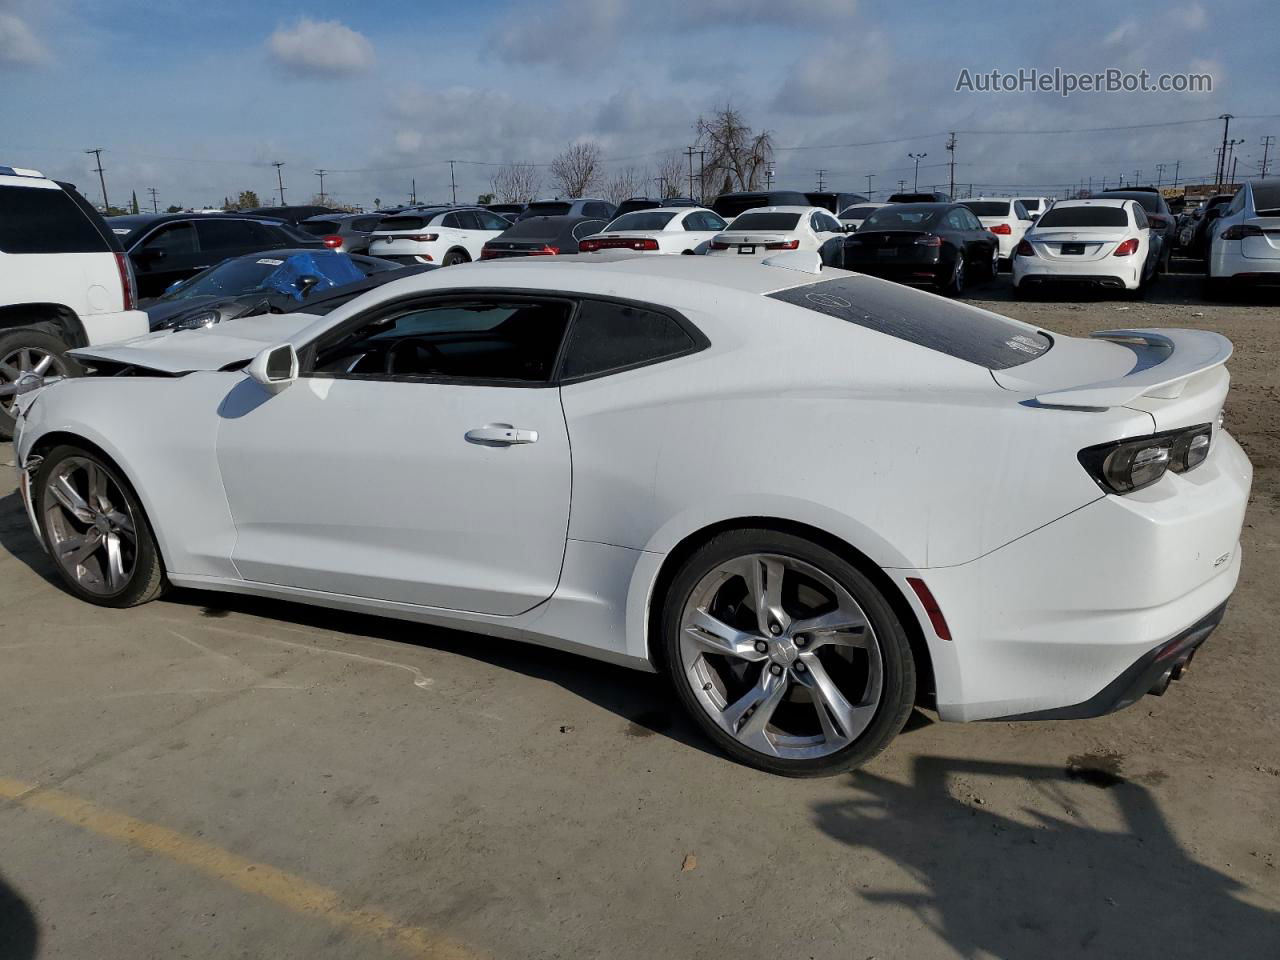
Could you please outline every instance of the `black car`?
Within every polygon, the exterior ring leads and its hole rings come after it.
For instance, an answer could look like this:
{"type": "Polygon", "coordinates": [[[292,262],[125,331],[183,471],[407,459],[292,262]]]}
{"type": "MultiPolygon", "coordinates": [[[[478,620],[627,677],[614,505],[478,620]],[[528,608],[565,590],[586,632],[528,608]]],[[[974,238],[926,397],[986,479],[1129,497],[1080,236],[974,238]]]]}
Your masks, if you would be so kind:
{"type": "Polygon", "coordinates": [[[505,231],[484,244],[481,254],[481,260],[543,255],[577,254],[579,241],[604,229],[609,220],[597,218],[566,216],[537,216],[521,220],[505,231]]]}
{"type": "Polygon", "coordinates": [[[536,217],[581,217],[602,219],[608,221],[615,216],[615,205],[610,202],[596,198],[577,198],[575,199],[551,199],[537,200],[530,202],[522,213],[517,216],[517,222],[536,217]]]}
{"type": "Polygon", "coordinates": [[[504,217],[511,222],[515,222],[519,215],[524,212],[527,205],[524,203],[516,203],[496,203],[486,204],[485,208],[492,212],[504,217]]]}
{"type": "Polygon", "coordinates": [[[195,329],[231,319],[267,312],[277,312],[323,292],[341,289],[375,275],[399,269],[399,265],[379,258],[348,254],[332,250],[284,249],[264,253],[260,251],[228,259],[184,281],[176,283],[157,298],[141,302],[138,306],[148,314],[150,329],[195,329]]]}
{"type": "Polygon", "coordinates": [[[856,204],[864,204],[868,202],[868,198],[862,194],[851,192],[808,192],[804,194],[808,202],[807,205],[825,209],[832,213],[837,215],[842,211],[856,204]]]}
{"type": "Polygon", "coordinates": [[[297,206],[280,206],[262,207],[241,211],[255,216],[278,220],[295,225],[306,219],[323,214],[333,214],[341,212],[324,206],[312,205],[301,205],[297,206]]]}
{"type": "Polygon", "coordinates": [[[734,192],[722,194],[711,204],[711,209],[725,219],[730,221],[747,210],[759,207],[776,206],[792,206],[807,207],[812,205],[803,192],[786,190],[768,191],[734,192]]]}
{"type": "Polygon", "coordinates": [[[951,201],[951,196],[944,192],[932,191],[930,192],[903,192],[891,194],[887,199],[886,203],[924,203],[935,202],[946,203],[951,201]]]}
{"type": "Polygon", "coordinates": [[[625,214],[641,210],[672,207],[695,207],[700,205],[694,199],[687,197],[674,197],[657,199],[645,197],[634,197],[621,201],[614,213],[612,219],[616,219],[625,214]]]}
{"type": "Polygon", "coordinates": [[[183,280],[225,259],[248,253],[289,248],[326,249],[323,241],[282,222],[231,214],[163,214],[159,215],[131,215],[108,218],[107,223],[126,251],[134,268],[139,298],[157,297],[176,281],[183,280]]]}
{"type": "Polygon", "coordinates": [[[1192,234],[1188,243],[1184,245],[1186,256],[1206,260],[1209,250],[1209,234],[1213,221],[1220,217],[1234,198],[1234,194],[1218,194],[1208,199],[1202,208],[1199,216],[1194,218],[1192,234]]]}
{"type": "Polygon", "coordinates": [[[897,203],[879,208],[866,219],[856,232],[843,239],[842,264],[846,269],[908,283],[927,283],[948,296],[959,295],[971,279],[990,280],[996,276],[999,254],[998,238],[986,229],[969,209],[959,203],[897,203]]]}
{"type": "Polygon", "coordinates": [[[1093,195],[1096,199],[1121,199],[1134,200],[1142,206],[1153,233],[1160,236],[1163,251],[1158,266],[1159,271],[1167,272],[1176,236],[1176,219],[1160,191],[1152,186],[1138,188],[1105,190],[1093,195]]]}

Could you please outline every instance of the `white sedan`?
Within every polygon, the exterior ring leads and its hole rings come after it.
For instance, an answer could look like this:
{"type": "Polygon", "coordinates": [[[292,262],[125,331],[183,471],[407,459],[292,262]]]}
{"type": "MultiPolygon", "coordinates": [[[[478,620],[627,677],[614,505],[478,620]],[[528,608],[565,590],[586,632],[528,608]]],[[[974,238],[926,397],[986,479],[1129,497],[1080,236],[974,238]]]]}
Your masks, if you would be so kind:
{"type": "Polygon", "coordinates": [[[35,531],[69,592],[92,604],[124,608],[157,598],[167,585],[263,596],[400,618],[537,643],[672,676],[679,697],[710,738],[738,760],[785,775],[824,775],[865,763],[899,732],[916,702],[927,702],[945,720],[1094,717],[1166,686],[1216,626],[1240,573],[1239,537],[1251,481],[1251,464],[1219,419],[1228,388],[1229,342],[1213,332],[1121,329],[1080,340],[874,278],[828,268],[795,269],[803,254],[782,254],[774,265],[748,258],[624,257],[500,261],[398,279],[317,315],[283,313],[77,351],[90,372],[19,396],[18,481],[35,531]]]}
{"type": "Polygon", "coordinates": [[[511,227],[510,221],[482,207],[438,207],[406,211],[383,218],[370,236],[369,255],[410,265],[433,264],[448,266],[479,260],[485,243],[511,227]]]}
{"type": "Polygon", "coordinates": [[[840,262],[845,231],[840,222],[827,210],[815,207],[773,206],[750,209],[737,216],[724,231],[710,241],[708,255],[750,256],[760,260],[785,251],[817,251],[823,264],[834,265],[840,262]]]}
{"type": "Polygon", "coordinates": [[[1015,248],[1011,266],[1015,291],[1020,293],[1047,286],[1078,286],[1142,293],[1154,279],[1161,256],[1160,240],[1150,228],[1143,207],[1134,200],[1124,199],[1059,200],[1028,230],[1015,248]]]}
{"type": "Polygon", "coordinates": [[[625,250],[648,254],[704,254],[715,234],[727,227],[726,221],[707,208],[671,207],[647,209],[624,214],[611,222],[601,232],[579,242],[579,253],[595,253],[604,250],[625,250]]]}
{"type": "Polygon", "coordinates": [[[855,232],[865,220],[881,208],[884,204],[869,202],[850,206],[839,213],[838,220],[847,232],[855,232]]]}
{"type": "Polygon", "coordinates": [[[1211,224],[1207,265],[1207,286],[1211,295],[1223,294],[1225,286],[1280,285],[1280,180],[1257,180],[1243,184],[1219,219],[1211,224]]]}
{"type": "Polygon", "coordinates": [[[979,197],[962,202],[997,239],[1000,259],[1006,263],[1010,263],[1014,251],[1028,229],[1034,225],[1031,216],[1020,200],[1010,197],[979,197]]]}

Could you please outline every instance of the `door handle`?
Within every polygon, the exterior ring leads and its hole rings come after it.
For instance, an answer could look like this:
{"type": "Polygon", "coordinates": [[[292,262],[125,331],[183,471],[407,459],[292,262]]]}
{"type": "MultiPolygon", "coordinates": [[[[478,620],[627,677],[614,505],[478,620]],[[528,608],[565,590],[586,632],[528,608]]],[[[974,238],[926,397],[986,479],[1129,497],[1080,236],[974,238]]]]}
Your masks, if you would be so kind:
{"type": "Polygon", "coordinates": [[[498,446],[506,446],[533,443],[537,441],[538,435],[536,430],[519,429],[505,423],[492,423],[480,428],[475,428],[466,432],[464,436],[467,441],[481,445],[498,446]]]}

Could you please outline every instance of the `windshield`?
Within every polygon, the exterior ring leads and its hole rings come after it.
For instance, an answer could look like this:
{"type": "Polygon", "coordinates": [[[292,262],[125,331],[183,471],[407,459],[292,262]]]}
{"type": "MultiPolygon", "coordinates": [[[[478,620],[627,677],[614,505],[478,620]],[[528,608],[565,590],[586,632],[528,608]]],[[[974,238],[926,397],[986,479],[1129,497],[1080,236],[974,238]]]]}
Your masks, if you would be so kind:
{"type": "Polygon", "coordinates": [[[1065,206],[1059,205],[1052,208],[1039,219],[1037,228],[1054,227],[1123,227],[1128,225],[1128,214],[1122,207],[1110,206],[1065,206]]]}
{"type": "Polygon", "coordinates": [[[843,211],[839,216],[841,220],[863,220],[880,208],[876,205],[852,206],[843,211]]]}
{"type": "Polygon", "coordinates": [[[770,297],[994,370],[1005,369],[1033,360],[1052,348],[1051,337],[1014,320],[981,309],[894,284],[883,284],[869,278],[853,276],[794,287],[774,293],[770,297]]]}
{"type": "Polygon", "coordinates": [[[734,232],[748,230],[779,231],[787,231],[795,229],[800,215],[796,213],[744,213],[736,218],[730,227],[734,232]]]}
{"type": "Polygon", "coordinates": [[[626,214],[617,218],[608,225],[606,231],[640,231],[663,230],[675,215],[671,212],[656,213],[650,212],[636,212],[626,214]]]}
{"type": "Polygon", "coordinates": [[[206,296],[233,297],[260,292],[277,292],[294,293],[293,280],[302,275],[316,276],[321,280],[315,288],[322,289],[363,279],[364,274],[345,253],[316,251],[282,257],[260,256],[243,257],[225,261],[193,277],[159,297],[164,301],[174,301],[206,296]]]}
{"type": "Polygon", "coordinates": [[[986,216],[991,217],[1008,216],[1010,211],[1010,201],[966,201],[964,205],[977,216],[986,216]]]}
{"type": "Polygon", "coordinates": [[[563,216],[569,213],[572,205],[568,202],[555,202],[550,201],[531,203],[522,215],[520,219],[526,219],[537,216],[563,216]]]}
{"type": "Polygon", "coordinates": [[[865,220],[859,230],[863,231],[886,230],[919,230],[928,228],[939,220],[942,211],[937,209],[918,209],[889,207],[880,209],[865,220]]]}

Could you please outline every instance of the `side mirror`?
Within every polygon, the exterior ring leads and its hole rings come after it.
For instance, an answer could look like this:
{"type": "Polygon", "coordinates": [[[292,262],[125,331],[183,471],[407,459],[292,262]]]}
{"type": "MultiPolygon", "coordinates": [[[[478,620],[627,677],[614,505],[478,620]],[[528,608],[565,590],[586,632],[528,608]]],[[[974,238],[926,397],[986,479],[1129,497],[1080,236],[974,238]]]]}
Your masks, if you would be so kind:
{"type": "Polygon", "coordinates": [[[255,356],[246,369],[249,377],[260,384],[271,393],[277,393],[298,378],[298,359],[292,344],[282,344],[264,349],[255,356]]]}
{"type": "Polygon", "coordinates": [[[316,285],[320,282],[321,278],[314,275],[301,275],[295,282],[295,287],[298,289],[300,297],[305,299],[316,285]]]}

